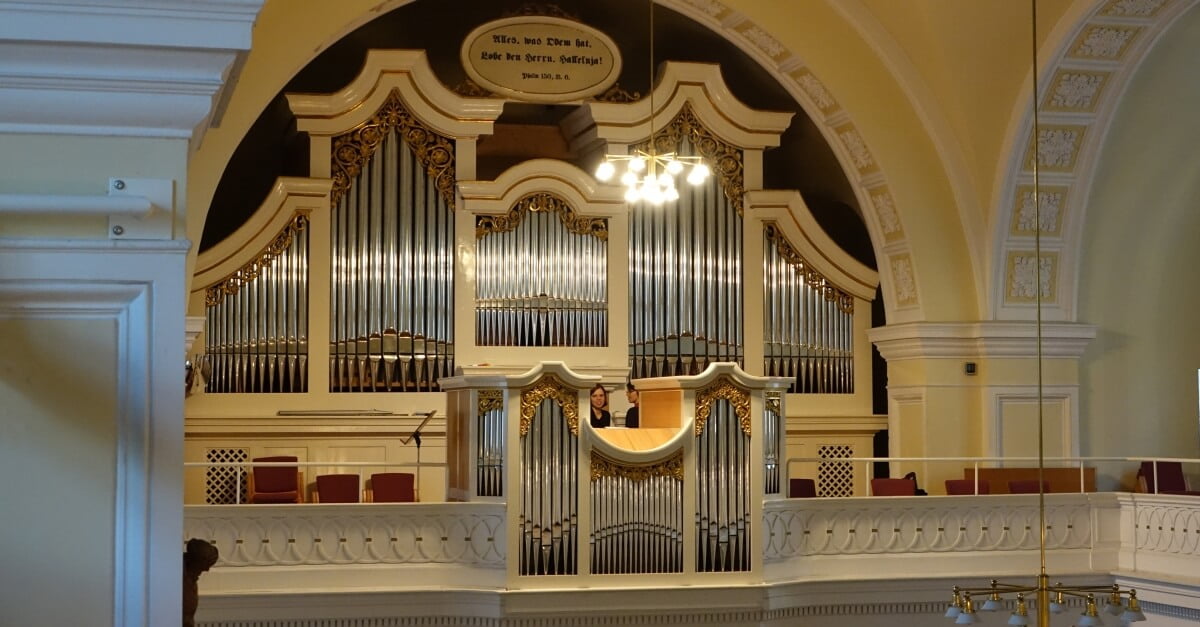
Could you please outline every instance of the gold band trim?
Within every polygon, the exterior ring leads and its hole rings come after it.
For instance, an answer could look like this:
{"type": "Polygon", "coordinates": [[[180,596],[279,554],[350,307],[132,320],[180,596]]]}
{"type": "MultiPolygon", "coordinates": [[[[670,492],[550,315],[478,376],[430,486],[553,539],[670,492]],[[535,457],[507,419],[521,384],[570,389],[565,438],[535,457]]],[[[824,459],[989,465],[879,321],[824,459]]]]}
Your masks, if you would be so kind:
{"type": "Polygon", "coordinates": [[[683,451],[678,451],[668,459],[647,464],[630,464],[611,459],[592,449],[591,456],[590,476],[592,481],[604,478],[620,478],[632,481],[642,481],[654,477],[668,477],[679,481],[683,481],[683,451]]]}
{"type": "Polygon", "coordinates": [[[564,226],[570,232],[583,235],[590,235],[607,242],[608,235],[607,220],[602,218],[593,218],[577,214],[566,200],[554,194],[543,192],[528,194],[518,201],[507,214],[482,216],[477,217],[475,233],[477,240],[491,234],[514,230],[523,220],[527,212],[555,212],[564,226]]]}
{"type": "Polygon", "coordinates": [[[291,246],[297,234],[306,229],[309,219],[310,209],[298,209],[289,221],[264,249],[250,261],[220,281],[205,290],[205,307],[213,307],[221,304],[226,296],[237,294],[241,287],[255,279],[291,246]]]}
{"type": "Polygon", "coordinates": [[[747,436],[751,436],[750,395],[749,390],[736,385],[727,376],[722,376],[718,381],[711,385],[698,391],[696,395],[696,405],[695,436],[702,436],[707,419],[711,412],[713,404],[718,400],[724,399],[731,403],[742,430],[747,436]]]}
{"type": "Polygon", "coordinates": [[[496,410],[502,410],[504,406],[503,401],[503,394],[501,390],[482,390],[478,392],[477,401],[478,405],[477,412],[477,416],[482,416],[491,411],[496,410]]]}
{"type": "Polygon", "coordinates": [[[577,436],[579,431],[578,406],[578,396],[575,390],[566,386],[553,375],[545,375],[527,389],[521,392],[521,409],[520,432],[521,437],[526,436],[537,411],[538,405],[547,398],[553,399],[561,406],[571,434],[577,436]]]}
{"type": "Polygon", "coordinates": [[[349,189],[352,183],[390,132],[395,129],[413,151],[419,163],[423,166],[451,211],[455,209],[455,154],[453,141],[428,128],[413,116],[404,105],[398,90],[394,89],[380,108],[372,117],[346,133],[333,137],[332,166],[333,184],[331,194],[331,206],[336,206],[349,189]]]}
{"type": "Polygon", "coordinates": [[[854,297],[837,287],[809,264],[785,237],[781,229],[774,223],[764,223],[764,235],[769,242],[775,245],[779,255],[802,276],[806,284],[820,290],[826,301],[836,302],[841,313],[854,314],[854,297]]]}

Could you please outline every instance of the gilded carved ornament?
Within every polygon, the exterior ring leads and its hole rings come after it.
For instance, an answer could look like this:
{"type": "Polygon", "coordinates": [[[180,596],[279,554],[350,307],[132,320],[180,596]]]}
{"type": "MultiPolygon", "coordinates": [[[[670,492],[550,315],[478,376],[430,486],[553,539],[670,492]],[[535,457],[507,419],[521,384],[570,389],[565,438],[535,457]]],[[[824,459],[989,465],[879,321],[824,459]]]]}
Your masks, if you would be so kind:
{"type": "Polygon", "coordinates": [[[604,478],[620,478],[632,481],[641,481],[654,477],[668,477],[679,481],[683,481],[683,456],[682,451],[678,451],[671,457],[665,460],[648,464],[629,464],[608,458],[592,449],[591,457],[590,476],[592,481],[604,478]]]}
{"type": "Polygon", "coordinates": [[[296,235],[307,228],[309,219],[310,209],[298,209],[289,221],[264,249],[249,262],[220,281],[206,289],[205,296],[206,307],[212,307],[221,304],[226,296],[236,294],[242,286],[254,280],[291,246],[296,235]]]}
{"type": "Polygon", "coordinates": [[[481,416],[491,411],[500,410],[504,409],[503,396],[502,390],[482,390],[478,392],[477,400],[478,404],[477,416],[481,416]]]}
{"type": "Polygon", "coordinates": [[[775,245],[779,255],[803,277],[805,284],[819,290],[826,301],[835,302],[842,313],[850,314],[854,313],[854,298],[834,285],[810,265],[788,241],[776,224],[767,222],[764,226],[764,235],[769,242],[775,245]]]}
{"type": "MultiPolygon", "coordinates": [[[[743,213],[744,177],[742,154],[741,150],[720,140],[699,121],[690,105],[685,105],[668,125],[654,134],[654,152],[661,154],[672,152],[678,153],[684,138],[688,138],[698,154],[706,160],[720,183],[722,189],[740,217],[743,213]]],[[[634,149],[648,151],[649,142],[633,145],[634,149]]]]}
{"type": "Polygon", "coordinates": [[[579,431],[578,402],[577,392],[573,389],[566,386],[553,375],[545,375],[530,387],[521,392],[521,407],[520,434],[523,438],[528,432],[533,419],[536,415],[538,407],[542,401],[548,398],[555,400],[561,406],[571,434],[577,436],[579,431]]]}
{"type": "Polygon", "coordinates": [[[592,218],[576,214],[567,201],[554,194],[540,192],[527,195],[520,200],[504,215],[478,216],[476,224],[476,238],[481,239],[487,235],[514,230],[521,222],[527,213],[538,212],[555,212],[566,229],[574,234],[591,235],[605,242],[608,238],[607,221],[601,218],[592,218]]]}
{"type": "Polygon", "coordinates": [[[413,150],[417,160],[433,180],[437,189],[451,210],[455,207],[455,158],[454,145],[451,140],[438,134],[421,123],[406,109],[397,90],[393,90],[379,110],[372,117],[348,132],[334,137],[332,149],[332,171],[333,183],[330,203],[335,206],[348,191],[352,182],[392,130],[396,130],[406,144],[413,150]]]}
{"type": "Polygon", "coordinates": [[[765,403],[767,411],[773,412],[777,416],[782,416],[782,402],[779,394],[775,393],[771,393],[766,396],[765,403]]]}
{"type": "Polygon", "coordinates": [[[742,430],[747,436],[751,436],[750,394],[748,390],[735,385],[728,377],[724,376],[710,386],[700,389],[696,394],[696,408],[695,433],[697,437],[701,436],[714,403],[719,400],[727,400],[732,405],[742,430]]]}

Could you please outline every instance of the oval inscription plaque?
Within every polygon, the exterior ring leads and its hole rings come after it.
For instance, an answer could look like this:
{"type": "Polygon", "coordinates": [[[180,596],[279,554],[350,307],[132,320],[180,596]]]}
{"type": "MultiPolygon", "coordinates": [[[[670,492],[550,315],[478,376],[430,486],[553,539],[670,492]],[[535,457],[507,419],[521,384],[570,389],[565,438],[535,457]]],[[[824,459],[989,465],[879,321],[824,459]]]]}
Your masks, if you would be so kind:
{"type": "Polygon", "coordinates": [[[581,23],[547,16],[522,16],[489,22],[473,30],[463,42],[461,53],[464,68],[473,80],[486,89],[521,100],[540,102],[561,102],[580,99],[603,92],[615,82],[620,72],[621,61],[614,42],[606,35],[581,23]]]}

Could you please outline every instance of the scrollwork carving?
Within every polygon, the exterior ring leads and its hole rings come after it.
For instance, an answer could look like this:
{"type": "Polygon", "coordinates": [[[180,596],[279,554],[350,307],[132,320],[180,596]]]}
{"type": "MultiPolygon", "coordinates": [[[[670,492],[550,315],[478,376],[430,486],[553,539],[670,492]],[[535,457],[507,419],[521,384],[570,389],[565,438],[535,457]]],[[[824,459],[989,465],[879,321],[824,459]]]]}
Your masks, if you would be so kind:
{"type": "Polygon", "coordinates": [[[695,435],[698,437],[702,435],[713,405],[717,401],[723,399],[730,402],[738,419],[741,428],[745,435],[751,436],[750,394],[748,390],[736,385],[727,377],[723,376],[711,385],[700,390],[696,394],[696,404],[695,435]]]}
{"type": "Polygon", "coordinates": [[[593,481],[607,477],[620,478],[635,482],[642,481],[654,477],[668,477],[679,481],[683,481],[683,456],[682,451],[678,451],[668,459],[647,464],[630,464],[611,459],[593,450],[591,456],[591,471],[590,476],[593,481]]]}
{"type": "Polygon", "coordinates": [[[491,411],[504,409],[502,390],[480,390],[477,398],[478,404],[477,415],[481,416],[491,411]]]}
{"type": "Polygon", "coordinates": [[[452,141],[428,128],[413,116],[404,105],[397,90],[393,90],[381,108],[372,117],[348,132],[333,138],[332,155],[332,179],[331,205],[336,205],[349,190],[352,180],[358,175],[385,138],[394,128],[411,149],[430,177],[434,180],[435,186],[451,210],[455,207],[455,153],[452,141]]]}
{"type": "Polygon", "coordinates": [[[520,223],[527,212],[556,212],[564,227],[573,233],[593,236],[603,241],[607,241],[608,233],[606,220],[601,218],[593,218],[576,214],[567,201],[551,193],[540,192],[527,195],[517,202],[507,214],[482,216],[477,218],[476,229],[476,238],[480,239],[489,234],[514,230],[520,223]]]}
{"type": "Polygon", "coordinates": [[[205,307],[211,307],[221,304],[226,296],[237,294],[241,287],[256,278],[290,247],[296,235],[307,228],[310,209],[299,209],[289,221],[264,249],[249,262],[220,281],[205,290],[205,307]]]}
{"type": "Polygon", "coordinates": [[[579,431],[578,400],[577,394],[574,389],[568,387],[552,375],[545,375],[530,387],[521,392],[521,406],[520,435],[523,437],[527,435],[533,419],[536,415],[538,405],[547,398],[551,398],[560,404],[571,434],[577,436],[579,431]]]}
{"type": "Polygon", "coordinates": [[[596,102],[621,103],[625,103],[634,102],[642,98],[640,92],[631,92],[625,89],[618,84],[614,84],[603,93],[593,97],[596,102]]]}
{"type": "MultiPolygon", "coordinates": [[[[684,138],[689,139],[698,154],[706,160],[719,181],[723,191],[734,207],[740,217],[743,213],[744,178],[742,150],[720,140],[699,121],[690,105],[685,105],[668,125],[654,134],[654,152],[661,154],[672,152],[678,152],[684,138]]],[[[649,151],[649,141],[634,146],[635,149],[649,151]]]]}
{"type": "Polygon", "coordinates": [[[854,300],[852,296],[835,286],[826,278],[813,268],[788,241],[776,224],[767,222],[764,226],[764,234],[767,239],[776,246],[779,255],[798,272],[802,275],[806,284],[820,290],[824,299],[831,302],[836,302],[840,311],[851,315],[854,311],[854,300]]]}

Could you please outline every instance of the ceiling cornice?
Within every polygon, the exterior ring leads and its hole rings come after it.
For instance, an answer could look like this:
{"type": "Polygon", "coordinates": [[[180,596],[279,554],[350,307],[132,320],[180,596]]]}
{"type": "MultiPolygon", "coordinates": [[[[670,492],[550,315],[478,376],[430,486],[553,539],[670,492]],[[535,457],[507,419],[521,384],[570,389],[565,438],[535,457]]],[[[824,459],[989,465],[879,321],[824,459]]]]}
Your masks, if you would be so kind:
{"type": "Polygon", "coordinates": [[[219,107],[225,86],[250,48],[252,27],[265,0],[140,0],[10,2],[0,0],[0,102],[0,132],[185,138],[198,141],[219,107]]]}

